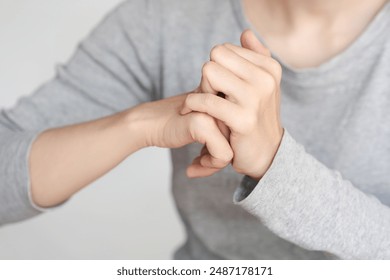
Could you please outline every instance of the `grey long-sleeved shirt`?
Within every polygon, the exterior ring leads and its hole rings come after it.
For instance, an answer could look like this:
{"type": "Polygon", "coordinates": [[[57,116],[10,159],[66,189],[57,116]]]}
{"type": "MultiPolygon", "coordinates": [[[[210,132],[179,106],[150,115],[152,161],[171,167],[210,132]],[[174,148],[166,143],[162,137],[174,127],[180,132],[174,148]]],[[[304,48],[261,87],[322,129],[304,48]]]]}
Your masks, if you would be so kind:
{"type": "MultiPolygon", "coordinates": [[[[196,144],[172,150],[173,170],[173,193],[178,210],[186,227],[188,240],[175,254],[175,258],[288,259],[320,259],[335,256],[348,259],[390,258],[390,37],[390,7],[388,3],[354,43],[336,57],[316,68],[297,70],[283,64],[282,95],[282,120],[286,131],[272,166],[258,184],[234,172],[230,167],[211,177],[191,180],[185,177],[185,169],[201,148],[196,144]]],[[[205,0],[191,1],[169,0],[131,0],[124,3],[106,17],[103,21],[79,46],[75,54],[67,64],[58,68],[58,75],[39,89],[32,95],[21,99],[15,107],[0,112],[0,225],[25,219],[44,211],[31,203],[29,192],[28,156],[31,143],[40,132],[48,128],[86,121],[114,113],[140,103],[186,92],[196,87],[200,79],[202,64],[208,60],[209,52],[213,45],[225,42],[239,43],[239,36],[244,28],[250,27],[244,16],[239,0],[205,0]]]]}

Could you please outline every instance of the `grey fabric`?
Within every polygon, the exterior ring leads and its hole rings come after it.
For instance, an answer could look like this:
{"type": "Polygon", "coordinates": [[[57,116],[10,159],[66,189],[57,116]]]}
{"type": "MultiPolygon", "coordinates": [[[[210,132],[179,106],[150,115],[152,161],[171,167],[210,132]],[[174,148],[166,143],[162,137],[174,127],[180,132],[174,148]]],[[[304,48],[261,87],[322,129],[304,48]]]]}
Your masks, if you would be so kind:
{"type": "MultiPolygon", "coordinates": [[[[323,259],[334,258],[359,259],[390,258],[390,109],[390,27],[390,7],[388,3],[358,39],[343,52],[319,67],[300,70],[293,69],[283,63],[282,96],[282,121],[286,130],[273,164],[260,182],[254,182],[236,173],[229,167],[208,178],[188,179],[185,175],[185,168],[199,152],[200,145],[194,144],[172,151],[173,173],[173,194],[179,212],[186,227],[188,240],[176,254],[175,258],[198,259],[323,259]]],[[[12,108],[0,112],[0,224],[23,220],[46,210],[32,204],[29,191],[28,155],[32,141],[43,130],[68,124],[82,122],[114,113],[142,102],[168,97],[194,89],[199,83],[202,64],[208,60],[210,49],[216,44],[226,42],[238,43],[242,30],[250,26],[245,19],[239,0],[205,0],[191,1],[169,0],[130,0],[119,6],[80,44],[74,56],[66,65],[59,67],[57,76],[31,95],[22,99],[12,108]]]]}

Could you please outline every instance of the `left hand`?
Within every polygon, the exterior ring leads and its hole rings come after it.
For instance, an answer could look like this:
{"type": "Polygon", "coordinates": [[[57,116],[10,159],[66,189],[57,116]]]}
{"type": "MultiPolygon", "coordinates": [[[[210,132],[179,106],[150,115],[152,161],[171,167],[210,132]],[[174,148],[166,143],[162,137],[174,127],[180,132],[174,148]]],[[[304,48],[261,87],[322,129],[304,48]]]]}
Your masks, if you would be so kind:
{"type": "MultiPolygon", "coordinates": [[[[248,30],[241,35],[241,47],[230,44],[219,45],[213,48],[210,55],[210,61],[204,65],[202,73],[202,80],[198,90],[204,92],[189,94],[184,103],[181,113],[185,114],[194,111],[206,113],[222,122],[219,126],[229,141],[234,154],[232,165],[236,171],[258,180],[263,176],[270,166],[277,151],[283,135],[283,130],[280,120],[280,84],[282,72],[280,64],[272,58],[269,51],[260,43],[252,32],[248,30]],[[217,97],[218,92],[224,93],[226,98],[217,97]],[[226,131],[225,124],[230,130],[230,135],[226,131]]],[[[187,169],[188,177],[196,177],[198,168],[213,167],[208,151],[204,148],[201,153],[187,169]]]]}

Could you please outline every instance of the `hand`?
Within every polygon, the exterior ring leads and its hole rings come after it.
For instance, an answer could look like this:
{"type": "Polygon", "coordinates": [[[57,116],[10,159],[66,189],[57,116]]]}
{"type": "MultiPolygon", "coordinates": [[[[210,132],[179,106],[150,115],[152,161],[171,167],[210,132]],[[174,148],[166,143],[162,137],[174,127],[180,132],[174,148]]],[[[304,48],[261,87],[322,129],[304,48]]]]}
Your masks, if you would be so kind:
{"type": "MultiPolygon", "coordinates": [[[[206,113],[223,122],[230,130],[229,140],[234,153],[232,165],[236,171],[258,180],[263,176],[270,166],[279,146],[283,134],[283,130],[280,120],[280,92],[281,68],[278,62],[271,58],[270,53],[257,39],[251,31],[247,30],[241,36],[241,47],[230,44],[219,45],[213,48],[210,55],[210,61],[203,66],[202,79],[200,87],[204,94],[194,93],[188,95],[181,111],[183,115],[194,111],[206,113]],[[216,95],[220,92],[225,93],[225,99],[216,95]]],[[[205,149],[189,168],[189,175],[200,166],[211,167],[208,160],[210,151],[205,149]]]]}
{"type": "Polygon", "coordinates": [[[232,150],[226,138],[218,127],[216,120],[212,117],[204,113],[194,112],[184,115],[180,115],[180,110],[183,106],[188,94],[185,94],[153,102],[144,103],[136,107],[131,109],[129,124],[137,124],[140,135],[136,136],[141,139],[139,147],[154,146],[172,148],[178,148],[194,142],[198,142],[204,144],[207,148],[208,154],[203,159],[207,166],[198,166],[192,170],[191,174],[195,177],[203,177],[211,175],[230,164],[233,154],[232,150]]]}

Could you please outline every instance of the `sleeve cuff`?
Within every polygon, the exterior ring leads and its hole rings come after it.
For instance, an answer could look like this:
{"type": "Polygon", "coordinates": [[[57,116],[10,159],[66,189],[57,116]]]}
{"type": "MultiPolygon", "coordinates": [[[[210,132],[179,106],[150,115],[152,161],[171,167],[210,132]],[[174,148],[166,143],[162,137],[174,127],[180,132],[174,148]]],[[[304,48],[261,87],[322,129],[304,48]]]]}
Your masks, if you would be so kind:
{"type": "Polygon", "coordinates": [[[26,175],[26,179],[25,185],[28,201],[31,207],[35,210],[39,212],[47,212],[55,209],[59,207],[65,203],[65,202],[59,204],[51,207],[42,207],[38,205],[33,201],[32,197],[31,186],[31,182],[29,166],[29,159],[33,142],[34,142],[41,132],[37,133],[31,137],[29,142],[27,146],[26,155],[24,159],[24,168],[23,168],[26,175]]]}
{"type": "Polygon", "coordinates": [[[289,131],[285,130],[278,150],[270,167],[264,175],[259,181],[255,180],[248,176],[244,176],[239,186],[236,190],[233,197],[234,203],[241,206],[249,211],[257,206],[260,202],[261,197],[266,195],[262,193],[268,189],[273,188],[266,193],[272,197],[272,191],[276,191],[275,185],[282,186],[289,180],[282,175],[286,169],[285,163],[291,162],[292,158],[294,158],[298,155],[292,154],[294,147],[297,144],[288,132],[289,131]]]}
{"type": "Polygon", "coordinates": [[[327,178],[329,171],[324,169],[321,164],[305,151],[304,147],[296,142],[291,136],[287,130],[285,130],[280,146],[270,167],[258,183],[249,177],[245,176],[240,185],[235,191],[233,199],[234,203],[242,207],[249,212],[258,216],[260,213],[269,218],[273,216],[277,217],[281,215],[290,216],[291,213],[286,213],[290,207],[301,207],[296,203],[300,203],[304,200],[310,199],[310,197],[316,191],[314,185],[321,178],[327,178]]]}
{"type": "Polygon", "coordinates": [[[39,214],[53,209],[57,207],[45,208],[40,207],[33,202],[31,192],[31,188],[29,162],[29,157],[32,145],[39,134],[37,131],[26,131],[24,132],[15,132],[2,135],[0,139],[0,153],[2,160],[0,164],[0,174],[2,178],[0,189],[0,196],[2,201],[0,207],[0,225],[21,221],[30,218],[39,214]]]}
{"type": "MultiPolygon", "coordinates": [[[[360,215],[363,210],[367,212],[365,205],[371,203],[373,208],[378,212],[379,204],[375,201],[370,201],[366,195],[356,190],[350,182],[343,180],[339,172],[329,169],[311,155],[285,131],[281,144],[270,167],[258,183],[245,176],[234,194],[234,203],[240,206],[253,215],[278,236],[308,250],[325,251],[342,258],[357,258],[373,256],[373,252],[357,252],[362,240],[353,236],[357,232],[362,231],[362,218],[368,224],[372,224],[372,218],[364,219],[368,214],[360,215]]],[[[372,241],[367,237],[367,244],[372,241]]],[[[371,236],[369,229],[367,236],[371,236]]]]}

